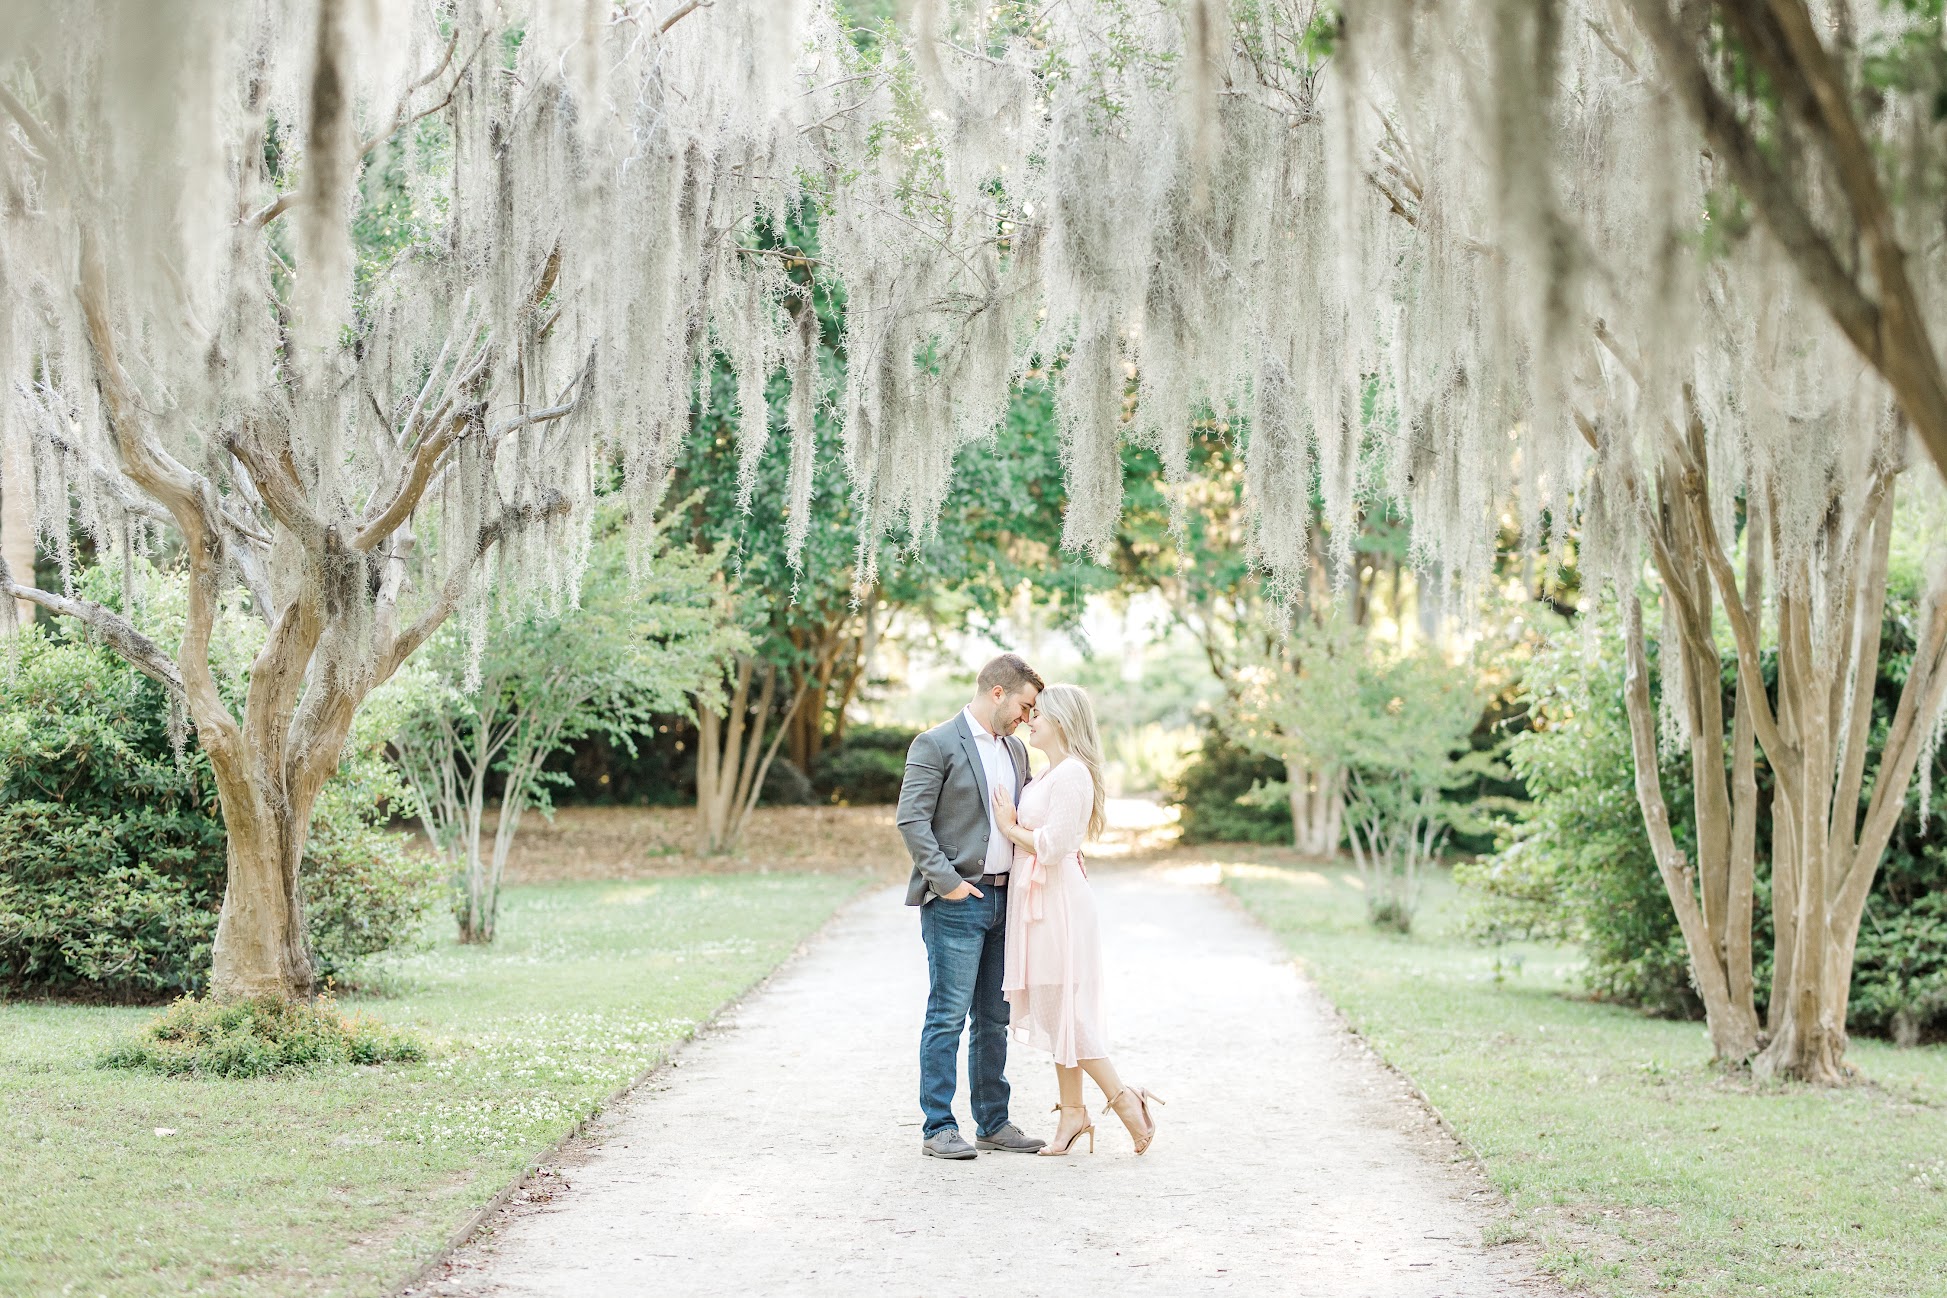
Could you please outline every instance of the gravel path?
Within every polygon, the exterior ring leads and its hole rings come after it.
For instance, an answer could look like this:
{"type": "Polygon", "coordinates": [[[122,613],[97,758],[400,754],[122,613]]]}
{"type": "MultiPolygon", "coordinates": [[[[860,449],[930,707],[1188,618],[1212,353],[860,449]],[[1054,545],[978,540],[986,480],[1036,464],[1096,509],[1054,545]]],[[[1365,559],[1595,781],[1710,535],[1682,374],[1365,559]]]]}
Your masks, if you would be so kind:
{"type": "MultiPolygon", "coordinates": [[[[1114,1117],[1098,1118],[1097,1152],[1057,1160],[993,1153],[963,1164],[920,1158],[916,1073],[925,966],[915,917],[892,890],[873,893],[843,912],[808,951],[596,1126],[541,1179],[553,1196],[515,1206],[419,1293],[431,1295],[928,1295],[1301,1295],[1305,1298],[1441,1298],[1557,1294],[1521,1248],[1479,1246],[1497,1202],[1478,1174],[1400,1082],[1339,1027],[1320,995],[1205,871],[1097,870],[1118,1068],[1167,1098],[1152,1151],[1138,1159],[1114,1117]]],[[[1020,1045],[1010,1055],[1014,1119],[1034,1135],[1052,1132],[1053,1069],[1020,1045]]],[[[964,1082],[958,1104],[971,1139],[964,1082]]]]}

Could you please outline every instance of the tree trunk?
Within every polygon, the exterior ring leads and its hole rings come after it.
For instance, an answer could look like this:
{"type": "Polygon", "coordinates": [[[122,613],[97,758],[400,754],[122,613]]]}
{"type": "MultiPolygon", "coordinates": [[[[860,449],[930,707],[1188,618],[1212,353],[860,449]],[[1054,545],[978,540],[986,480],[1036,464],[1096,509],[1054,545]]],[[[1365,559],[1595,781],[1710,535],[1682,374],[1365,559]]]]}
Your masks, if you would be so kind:
{"type": "Polygon", "coordinates": [[[699,740],[697,774],[700,851],[707,856],[733,853],[761,794],[763,781],[807,694],[802,687],[794,691],[790,705],[767,746],[764,742],[776,693],[778,671],[774,664],[765,664],[758,698],[753,709],[749,690],[759,668],[756,659],[741,655],[728,707],[721,713],[698,709],[699,740]]]}
{"type": "MultiPolygon", "coordinates": [[[[1685,942],[1696,990],[1703,1001],[1714,1058],[1721,1063],[1740,1065],[1749,1060],[1758,1049],[1758,1028],[1755,1007],[1748,996],[1742,1003],[1732,995],[1733,977],[1720,943],[1714,939],[1698,897],[1694,868],[1675,843],[1660,785],[1655,733],[1655,715],[1650,696],[1648,666],[1640,603],[1633,594],[1624,599],[1627,666],[1624,695],[1633,751],[1636,792],[1656,864],[1685,942]]],[[[1697,779],[1720,777],[1697,766],[1697,779]]]]}
{"type": "Polygon", "coordinates": [[[1296,759],[1286,759],[1287,779],[1293,822],[1295,850],[1307,856],[1328,859],[1337,855],[1341,840],[1345,795],[1345,773],[1341,770],[1316,770],[1296,759]]]}
{"type": "Polygon", "coordinates": [[[217,780],[227,837],[227,881],[214,943],[211,994],[220,999],[258,998],[299,999],[312,995],[314,982],[299,883],[299,872],[316,793],[297,804],[256,797],[253,789],[237,797],[220,775],[217,780]]]}
{"type": "MultiPolygon", "coordinates": [[[[10,436],[6,434],[4,421],[0,421],[0,553],[18,583],[35,586],[35,478],[31,450],[24,436],[10,436]]],[[[22,626],[33,619],[35,604],[25,599],[17,599],[15,617],[22,626]]],[[[0,619],[0,631],[8,624],[0,619]]]]}
{"type": "Polygon", "coordinates": [[[1773,904],[1778,940],[1771,998],[1769,1039],[1752,1062],[1754,1073],[1828,1085],[1847,1078],[1845,1025],[1853,954],[1866,900],[1947,685],[1947,598],[1936,573],[1912,662],[1872,775],[1870,798],[1862,813],[1869,751],[1873,746],[1873,701],[1883,622],[1897,461],[1883,461],[1876,470],[1864,505],[1850,521],[1833,505],[1812,554],[1791,556],[1797,567],[1787,576],[1777,508],[1765,509],[1770,531],[1748,528],[1748,545],[1769,547],[1781,573],[1776,608],[1776,703],[1765,691],[1756,600],[1740,598],[1734,569],[1711,519],[1701,425],[1693,413],[1683,472],[1685,502],[1699,546],[1726,611],[1737,651],[1741,703],[1748,696],[1752,726],[1775,780],[1773,904]]]}

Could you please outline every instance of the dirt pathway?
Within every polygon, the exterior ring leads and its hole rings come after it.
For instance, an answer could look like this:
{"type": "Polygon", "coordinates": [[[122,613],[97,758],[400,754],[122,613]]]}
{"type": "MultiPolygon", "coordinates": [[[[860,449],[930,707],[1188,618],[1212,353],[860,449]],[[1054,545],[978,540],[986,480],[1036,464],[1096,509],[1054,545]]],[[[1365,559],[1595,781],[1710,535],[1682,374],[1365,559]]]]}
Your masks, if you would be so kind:
{"type": "MultiPolygon", "coordinates": [[[[558,1166],[568,1187],[546,1202],[515,1207],[420,1293],[444,1295],[928,1295],[1292,1295],[1313,1298],[1446,1298],[1557,1293],[1520,1249],[1479,1246],[1495,1201],[1477,1173],[1399,1082],[1338,1027],[1320,996],[1205,872],[1098,869],[1117,1066],[1165,1097],[1156,1145],[1139,1159],[1113,1117],[1098,1120],[1097,1153],[1056,1160],[995,1153],[964,1164],[920,1158],[916,1086],[925,965],[915,917],[892,891],[874,892],[844,912],[809,951],[593,1130],[558,1166]]],[[[1009,1059],[1016,1121],[1036,1135],[1052,1130],[1053,1069],[1020,1045],[1009,1059]]]]}

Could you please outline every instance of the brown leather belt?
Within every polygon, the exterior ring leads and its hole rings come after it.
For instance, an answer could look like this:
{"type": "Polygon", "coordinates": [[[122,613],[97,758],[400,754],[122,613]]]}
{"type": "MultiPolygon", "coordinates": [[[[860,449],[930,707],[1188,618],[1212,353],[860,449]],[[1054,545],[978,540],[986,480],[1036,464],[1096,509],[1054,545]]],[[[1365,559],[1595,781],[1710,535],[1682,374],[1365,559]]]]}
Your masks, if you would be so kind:
{"type": "Polygon", "coordinates": [[[978,882],[979,887],[1003,887],[1007,885],[1009,877],[1007,873],[995,874],[982,874],[978,882]]]}

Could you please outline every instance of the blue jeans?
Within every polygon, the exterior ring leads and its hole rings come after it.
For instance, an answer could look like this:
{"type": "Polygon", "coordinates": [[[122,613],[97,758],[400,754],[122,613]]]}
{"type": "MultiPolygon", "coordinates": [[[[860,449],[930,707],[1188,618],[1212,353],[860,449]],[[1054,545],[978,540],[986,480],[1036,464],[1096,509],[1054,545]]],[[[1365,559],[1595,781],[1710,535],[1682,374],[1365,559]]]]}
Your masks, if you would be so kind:
{"type": "Polygon", "coordinates": [[[1010,1089],[1004,1076],[1009,1010],[1002,992],[1006,914],[1006,887],[984,887],[982,897],[949,902],[936,897],[921,907],[921,933],[928,957],[930,988],[920,1052],[921,1098],[925,1138],[958,1125],[952,1111],[957,1079],[957,1061],[963,1029],[971,1018],[968,1073],[978,1136],[989,1136],[1008,1123],[1010,1089]]]}

